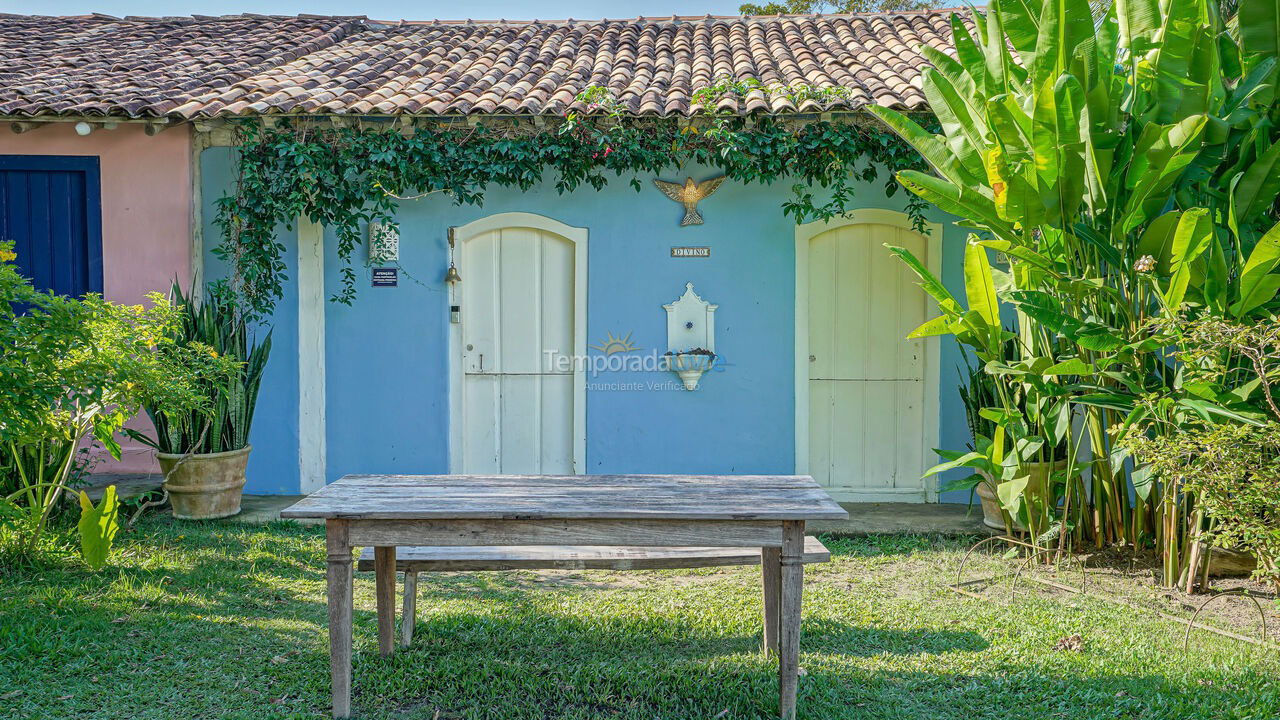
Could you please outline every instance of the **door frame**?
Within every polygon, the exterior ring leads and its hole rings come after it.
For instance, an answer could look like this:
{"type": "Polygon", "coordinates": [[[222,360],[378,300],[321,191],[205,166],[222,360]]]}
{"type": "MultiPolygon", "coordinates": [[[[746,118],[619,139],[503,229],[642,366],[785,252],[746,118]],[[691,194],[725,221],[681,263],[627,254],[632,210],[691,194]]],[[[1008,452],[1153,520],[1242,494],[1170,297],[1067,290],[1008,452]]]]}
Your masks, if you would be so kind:
{"type": "MultiPolygon", "coordinates": [[[[588,228],[571,226],[545,216],[526,212],[506,212],[487,216],[454,228],[455,258],[463,283],[467,282],[463,248],[468,241],[487,232],[509,228],[529,228],[555,234],[571,242],[574,247],[574,334],[572,351],[574,358],[585,358],[587,350],[587,320],[588,228]]],[[[450,323],[449,344],[449,464],[451,473],[460,473],[462,464],[463,396],[462,390],[463,374],[462,324],[466,322],[468,308],[461,307],[462,323],[450,323]]],[[[586,427],[586,370],[582,363],[575,360],[573,364],[573,472],[580,475],[585,469],[586,427]]],[[[457,287],[449,287],[448,304],[458,304],[457,287]]]]}
{"type": "MultiPolygon", "coordinates": [[[[843,227],[864,224],[887,225],[915,232],[910,216],[898,211],[873,208],[855,210],[847,217],[796,225],[795,236],[795,402],[795,473],[806,476],[809,472],[810,429],[809,424],[810,401],[809,382],[809,278],[808,263],[811,240],[827,231],[843,227]]],[[[925,338],[923,403],[921,437],[926,459],[937,446],[940,426],[939,399],[940,376],[939,369],[940,347],[939,336],[925,338]]],[[[938,494],[936,482],[922,483],[921,488],[885,488],[854,492],[832,492],[836,500],[855,502],[936,502],[938,494]]],[[[926,222],[927,257],[924,264],[935,275],[940,274],[943,230],[943,223],[926,222]]],[[[926,307],[933,313],[938,312],[936,302],[928,298],[926,307]]]]}

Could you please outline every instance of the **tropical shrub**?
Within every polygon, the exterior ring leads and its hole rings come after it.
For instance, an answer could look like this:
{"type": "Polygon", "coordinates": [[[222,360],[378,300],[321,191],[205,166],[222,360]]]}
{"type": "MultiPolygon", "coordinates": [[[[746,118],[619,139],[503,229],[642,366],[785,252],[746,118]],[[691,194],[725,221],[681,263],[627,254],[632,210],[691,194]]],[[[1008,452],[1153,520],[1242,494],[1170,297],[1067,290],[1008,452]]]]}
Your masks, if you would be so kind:
{"type": "MultiPolygon", "coordinates": [[[[1076,478],[1069,463],[1061,471],[1056,468],[1074,456],[1069,429],[1064,423],[1070,416],[1061,402],[1052,407],[1052,422],[1045,424],[1045,404],[1037,404],[1043,397],[1031,383],[1009,381],[1009,377],[988,373],[986,365],[972,365],[966,356],[967,373],[959,390],[972,440],[967,452],[935,450],[945,461],[927,470],[925,478],[957,468],[970,468],[974,474],[942,482],[941,491],[975,490],[979,484],[986,484],[999,499],[1008,529],[1025,528],[1037,536],[1060,531],[1060,523],[1055,523],[1054,510],[1065,496],[1069,482],[1076,478]],[[1013,445],[1013,453],[1004,453],[1003,441],[1010,429],[1021,432],[1025,442],[1013,445]],[[1027,428],[1038,428],[1030,435],[1027,428]]],[[[1002,346],[1005,360],[1010,363],[1018,363],[1019,348],[1011,338],[1002,346]]]]}
{"type": "Polygon", "coordinates": [[[1170,584],[1184,573],[1183,557],[1168,550],[1183,546],[1197,514],[1192,500],[1140,467],[1135,480],[1122,439],[1147,413],[1146,397],[1161,396],[1164,428],[1212,418],[1243,418],[1260,400],[1254,387],[1240,386],[1218,395],[1211,386],[1186,385],[1146,321],[1183,312],[1248,320],[1269,314],[1280,288],[1280,227],[1275,224],[1280,165],[1275,88],[1280,27],[1274,3],[1245,0],[1230,27],[1208,0],[1118,0],[1096,19],[1087,0],[1046,0],[1031,3],[994,1],[974,17],[975,32],[953,17],[956,58],[924,48],[934,64],[923,76],[924,92],[943,130],[934,135],[894,110],[872,107],[871,111],[921,153],[934,172],[902,171],[897,176],[906,188],[973,227],[965,255],[965,303],[954,297],[909,252],[893,249],[922,279],[922,285],[938,302],[942,315],[913,332],[913,337],[952,333],[1006,386],[1022,385],[1037,419],[1018,411],[1007,394],[987,414],[998,423],[992,458],[1000,458],[1006,495],[1018,494],[1027,450],[1040,455],[1053,433],[1064,432],[1070,451],[1087,444],[1090,456],[1067,471],[1057,541],[1158,545],[1171,560],[1164,577],[1170,584]],[[1021,359],[1010,363],[997,352],[1010,339],[1018,345],[1021,359]],[[1004,332],[999,321],[1004,311],[1017,317],[1017,333],[1004,332]],[[991,263],[992,251],[1008,259],[1007,269],[991,263]]]}
{"type": "Polygon", "coordinates": [[[1184,492],[1195,497],[1202,516],[1180,551],[1191,558],[1180,584],[1190,591],[1207,571],[1207,554],[1202,547],[1207,543],[1251,553],[1258,561],[1255,577],[1270,583],[1280,590],[1280,424],[1271,422],[1259,427],[1230,423],[1151,437],[1136,435],[1127,442],[1128,447],[1162,477],[1179,484],[1184,492]]]}
{"type": "Polygon", "coordinates": [[[259,389],[271,346],[270,330],[260,343],[256,342],[242,311],[224,284],[210,284],[203,300],[187,295],[176,282],[170,293],[179,306],[179,321],[168,329],[168,340],[178,346],[208,352],[213,356],[235,361],[235,368],[230,374],[201,378],[194,388],[203,400],[200,405],[183,410],[159,403],[148,404],[146,409],[156,429],[155,439],[139,433],[131,435],[162,452],[173,454],[209,454],[241,449],[247,446],[259,389]]]}
{"type": "Polygon", "coordinates": [[[27,553],[36,548],[73,475],[80,446],[91,437],[118,459],[121,447],[115,437],[125,421],[145,405],[197,412],[208,407],[206,399],[196,391],[198,381],[220,377],[234,369],[234,361],[213,357],[208,348],[179,345],[170,339],[178,320],[177,310],[160,294],[149,295],[150,305],[118,305],[91,294],[78,299],[38,292],[16,270],[11,242],[0,243],[0,378],[0,444],[16,486],[0,499],[0,521],[8,525],[27,553]]]}
{"type": "Polygon", "coordinates": [[[1219,395],[1234,392],[1240,395],[1257,393],[1262,399],[1257,410],[1237,417],[1192,419],[1174,425],[1164,419],[1170,399],[1161,393],[1142,399],[1139,425],[1144,432],[1127,432],[1121,444],[1144,464],[1143,474],[1163,478],[1165,493],[1178,495],[1168,502],[1182,501],[1193,518],[1182,544],[1163,548],[1169,566],[1183,568],[1178,582],[1190,592],[1207,571],[1206,543],[1248,551],[1258,559],[1257,576],[1280,587],[1280,410],[1275,397],[1275,383],[1280,380],[1280,324],[1274,318],[1248,324],[1209,316],[1192,320],[1169,318],[1151,323],[1180,363],[1180,384],[1219,395]]]}

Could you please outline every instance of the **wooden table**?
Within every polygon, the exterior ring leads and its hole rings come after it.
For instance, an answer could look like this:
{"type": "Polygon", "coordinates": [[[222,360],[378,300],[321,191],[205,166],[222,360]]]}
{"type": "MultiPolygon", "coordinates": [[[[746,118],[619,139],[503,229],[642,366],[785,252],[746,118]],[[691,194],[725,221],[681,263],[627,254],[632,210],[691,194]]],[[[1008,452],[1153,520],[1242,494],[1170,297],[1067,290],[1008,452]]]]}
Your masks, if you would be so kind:
{"type": "Polygon", "coordinates": [[[374,546],[377,563],[376,589],[380,653],[389,656],[395,647],[393,632],[396,546],[503,545],[698,546],[761,547],[764,597],[764,647],[779,657],[779,716],[788,720],[795,717],[797,684],[805,521],[845,519],[848,514],[808,476],[697,476],[649,475],[553,476],[433,476],[348,475],[281,512],[283,518],[325,518],[327,530],[328,593],[333,717],[350,717],[353,592],[353,547],[374,546]]]}

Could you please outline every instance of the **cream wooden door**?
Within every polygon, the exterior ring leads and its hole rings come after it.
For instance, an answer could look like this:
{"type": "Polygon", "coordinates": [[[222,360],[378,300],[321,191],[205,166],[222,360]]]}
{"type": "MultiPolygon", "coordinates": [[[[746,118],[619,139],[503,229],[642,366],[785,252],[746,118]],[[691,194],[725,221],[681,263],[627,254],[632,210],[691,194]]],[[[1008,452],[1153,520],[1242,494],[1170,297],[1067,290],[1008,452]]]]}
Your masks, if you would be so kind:
{"type": "Polygon", "coordinates": [[[884,248],[885,243],[905,247],[927,263],[928,242],[920,234],[894,225],[862,223],[833,228],[810,239],[807,256],[808,282],[809,472],[819,483],[848,498],[926,500],[921,474],[925,468],[925,340],[905,340],[907,334],[927,319],[926,295],[915,283],[910,271],[884,248]]]}
{"type": "Polygon", "coordinates": [[[464,240],[460,265],[462,309],[461,473],[575,474],[574,374],[571,359],[575,346],[575,247],[569,240],[549,231],[525,227],[506,227],[481,233],[464,240]],[[570,362],[557,362],[554,358],[570,358],[570,362]]]}

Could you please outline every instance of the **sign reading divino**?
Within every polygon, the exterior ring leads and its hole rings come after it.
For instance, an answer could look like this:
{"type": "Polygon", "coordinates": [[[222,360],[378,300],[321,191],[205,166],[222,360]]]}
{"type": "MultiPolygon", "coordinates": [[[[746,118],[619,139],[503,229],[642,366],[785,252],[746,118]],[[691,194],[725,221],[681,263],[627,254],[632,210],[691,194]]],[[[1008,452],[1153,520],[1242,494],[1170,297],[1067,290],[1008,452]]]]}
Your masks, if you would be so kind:
{"type": "Polygon", "coordinates": [[[707,246],[680,246],[676,247],[671,247],[671,257],[676,258],[709,258],[711,254],[711,249],[707,246]]]}

